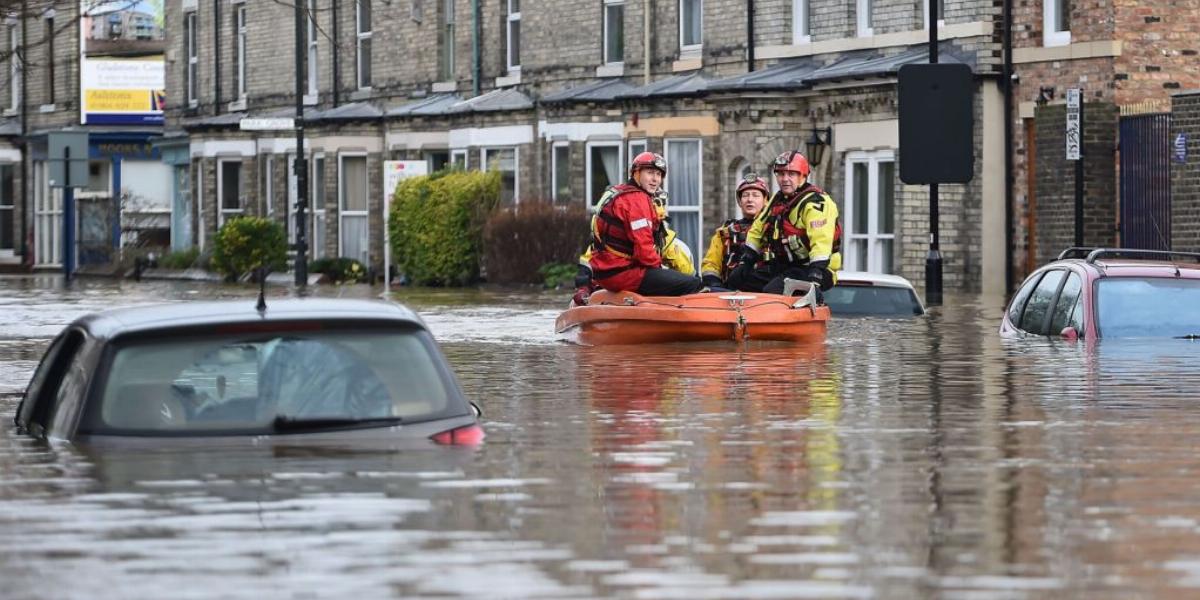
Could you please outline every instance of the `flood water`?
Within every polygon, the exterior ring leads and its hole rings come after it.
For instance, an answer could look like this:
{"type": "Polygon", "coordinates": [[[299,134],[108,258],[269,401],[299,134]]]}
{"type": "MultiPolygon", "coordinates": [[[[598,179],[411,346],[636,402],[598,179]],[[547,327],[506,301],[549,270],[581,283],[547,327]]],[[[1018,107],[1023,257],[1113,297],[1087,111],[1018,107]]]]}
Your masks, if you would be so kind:
{"type": "MultiPolygon", "coordinates": [[[[352,446],[318,449],[284,443],[215,443],[200,447],[105,448],[41,443],[16,435],[10,423],[19,395],[50,338],[75,316],[112,306],[230,296],[253,298],[253,289],[198,283],[79,281],[67,289],[50,276],[0,279],[0,598],[387,598],[1200,598],[1200,344],[1187,341],[1003,341],[996,334],[1003,298],[952,295],[930,317],[913,320],[834,320],[826,344],[803,347],[729,344],[591,348],[560,342],[551,329],[567,294],[524,290],[406,290],[393,296],[425,317],[471,399],[483,406],[487,441],[477,449],[431,447],[401,452],[352,446]]],[[[372,296],[378,288],[318,288],[319,295],[372,296]]]]}

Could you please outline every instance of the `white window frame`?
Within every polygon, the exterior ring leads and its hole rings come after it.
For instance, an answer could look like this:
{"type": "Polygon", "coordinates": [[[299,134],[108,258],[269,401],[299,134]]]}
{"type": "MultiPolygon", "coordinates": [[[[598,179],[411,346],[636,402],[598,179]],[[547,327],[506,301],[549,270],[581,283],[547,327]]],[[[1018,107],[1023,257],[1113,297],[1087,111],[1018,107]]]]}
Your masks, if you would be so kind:
{"type": "Polygon", "coordinates": [[[516,73],[520,72],[521,60],[519,43],[515,49],[517,56],[517,62],[513,65],[513,54],[514,48],[512,38],[514,23],[519,32],[521,24],[521,11],[512,11],[513,3],[517,1],[519,7],[519,0],[506,0],[506,45],[505,49],[507,70],[511,73],[516,73]]]}
{"type": "MultiPolygon", "coordinates": [[[[609,44],[609,8],[619,6],[623,8],[626,4],[626,0],[603,0],[602,29],[602,38],[603,64],[610,66],[619,66],[624,64],[623,54],[621,60],[613,61],[608,60],[610,51],[609,44]]],[[[622,19],[625,13],[622,9],[622,19]]]]}
{"type": "MultiPolygon", "coordinates": [[[[370,201],[371,197],[370,182],[370,165],[367,153],[363,152],[339,152],[338,158],[338,257],[345,256],[344,243],[345,238],[343,222],[345,217],[349,216],[366,218],[368,223],[366,230],[366,238],[363,242],[363,248],[367,249],[367,257],[369,261],[370,235],[370,201]],[[365,164],[364,172],[366,179],[365,189],[367,206],[366,210],[350,210],[346,209],[343,180],[344,176],[344,163],[346,158],[362,158],[365,164]]],[[[362,257],[348,257],[357,260],[362,260],[362,257]]]]}
{"type": "Polygon", "coordinates": [[[452,167],[461,163],[462,170],[466,171],[469,167],[468,154],[468,149],[452,149],[450,153],[450,164],[452,167]]]}
{"type": "Polygon", "coordinates": [[[236,90],[238,100],[244,101],[247,94],[247,59],[246,55],[247,41],[247,28],[246,24],[247,10],[245,3],[239,3],[234,6],[235,14],[235,32],[236,42],[235,46],[236,60],[236,90]]]}
{"type": "MultiPolygon", "coordinates": [[[[928,18],[930,5],[929,4],[930,0],[923,0],[923,13],[921,16],[921,21],[924,25],[923,29],[928,30],[929,26],[929,22],[928,18]]],[[[945,25],[945,4],[944,0],[937,0],[939,9],[937,23],[939,29],[945,25]]]]}
{"type": "Polygon", "coordinates": [[[14,113],[20,110],[21,92],[23,78],[21,42],[19,25],[15,22],[7,24],[7,30],[9,41],[9,50],[10,102],[9,111],[14,113]]]}
{"type": "Polygon", "coordinates": [[[812,42],[810,16],[811,0],[792,0],[792,41],[793,45],[807,44],[812,42]]]}
{"type": "MultiPolygon", "coordinates": [[[[373,23],[369,23],[372,29],[368,30],[362,30],[362,7],[364,2],[368,4],[372,0],[356,0],[355,5],[356,53],[356,79],[358,90],[368,90],[372,87],[369,78],[364,80],[363,44],[366,43],[370,47],[373,34],[373,23]]],[[[373,20],[373,8],[368,5],[368,12],[373,20]]],[[[370,71],[370,65],[368,61],[367,71],[370,71]]],[[[370,55],[366,60],[370,61],[370,55]]]]}
{"type": "MultiPolygon", "coordinates": [[[[894,150],[858,151],[847,153],[845,165],[845,194],[843,223],[845,236],[843,247],[844,258],[843,266],[853,269],[857,268],[858,262],[856,240],[867,240],[867,251],[866,270],[872,272],[882,272],[883,258],[879,250],[880,242],[884,240],[892,240],[893,270],[896,265],[895,257],[896,247],[895,223],[890,234],[879,233],[879,163],[893,162],[893,177],[896,172],[896,159],[894,150]],[[855,164],[866,164],[868,176],[867,204],[869,213],[868,220],[868,232],[855,232],[855,205],[853,168],[855,164]]],[[[896,216],[897,198],[893,195],[893,220],[896,216]]],[[[893,194],[899,191],[893,185],[893,194]]]]}
{"type": "MultiPolygon", "coordinates": [[[[1070,30],[1058,31],[1058,21],[1056,13],[1056,9],[1060,3],[1067,2],[1069,0],[1044,0],[1043,5],[1043,45],[1047,47],[1067,45],[1071,43],[1071,34],[1070,30]]],[[[1067,5],[1066,10],[1071,9],[1067,5]]]]}
{"type": "Polygon", "coordinates": [[[697,55],[702,51],[704,34],[703,33],[704,26],[703,13],[703,0],[679,0],[678,7],[678,24],[679,46],[681,55],[688,54],[693,54],[697,55]],[[685,3],[693,3],[698,6],[698,13],[697,18],[699,22],[700,39],[697,43],[684,45],[684,20],[683,16],[685,3]]]}
{"type": "Polygon", "coordinates": [[[318,101],[319,89],[319,71],[318,67],[319,51],[318,37],[319,33],[316,20],[317,14],[316,0],[307,0],[308,19],[306,24],[307,62],[306,66],[307,76],[307,92],[303,102],[307,104],[314,104],[318,101]]]}
{"type": "Polygon", "coordinates": [[[203,158],[198,159],[194,159],[191,164],[195,166],[196,175],[195,196],[196,207],[197,239],[198,246],[201,251],[205,250],[206,240],[206,230],[204,222],[203,167],[203,158]]]}
{"type": "Polygon", "coordinates": [[[857,37],[870,37],[874,35],[872,24],[872,13],[875,0],[856,0],[856,33],[857,37]]]}
{"type": "Polygon", "coordinates": [[[488,165],[488,153],[506,150],[512,150],[514,155],[513,175],[514,181],[513,204],[517,206],[520,202],[520,154],[518,145],[509,145],[507,146],[488,146],[480,148],[480,170],[486,172],[488,165]]]}
{"type": "Polygon", "coordinates": [[[264,188],[265,204],[263,214],[269,217],[274,214],[273,206],[274,202],[274,171],[275,163],[273,154],[268,154],[265,156],[264,167],[265,184],[264,188]]]}
{"type": "Polygon", "coordinates": [[[558,149],[563,148],[567,148],[568,158],[568,164],[569,166],[570,146],[570,141],[560,141],[552,143],[551,152],[551,197],[552,203],[556,204],[559,202],[558,193],[559,185],[558,176],[558,149]]]}
{"type": "Polygon", "coordinates": [[[285,174],[287,189],[286,193],[284,222],[289,245],[296,245],[296,227],[298,195],[298,178],[296,174],[296,154],[294,150],[285,154],[285,174]]]}
{"type": "Polygon", "coordinates": [[[199,62],[197,37],[198,31],[198,16],[195,10],[186,12],[185,21],[185,43],[187,55],[187,61],[185,75],[185,83],[188,106],[193,108],[198,106],[198,66],[199,62]]]}
{"type": "MultiPolygon", "coordinates": [[[[704,209],[704,142],[702,138],[682,138],[668,138],[663,141],[664,147],[664,156],[669,170],[673,160],[670,153],[672,145],[678,143],[688,143],[695,142],[697,146],[698,169],[697,173],[698,183],[698,201],[696,206],[682,206],[669,201],[668,210],[670,214],[685,212],[689,213],[693,212],[698,215],[697,237],[694,241],[695,246],[700,246],[705,243],[704,209]]],[[[703,257],[703,247],[691,247],[691,251],[697,270],[699,270],[699,262],[703,257]]],[[[667,188],[668,198],[672,194],[671,190],[667,188]]],[[[668,183],[664,176],[663,187],[668,183]]]]}
{"type": "MultiPolygon", "coordinates": [[[[308,197],[310,208],[310,218],[308,238],[310,246],[309,259],[322,258],[326,256],[325,249],[326,244],[317,245],[318,216],[323,220],[327,214],[325,202],[318,204],[318,180],[317,173],[324,171],[325,154],[322,152],[312,153],[309,163],[310,169],[309,180],[311,189],[308,197]],[[317,167],[320,161],[320,168],[317,167]]],[[[328,233],[327,222],[324,222],[326,236],[328,233]]],[[[321,190],[321,196],[325,196],[325,190],[321,190]]],[[[339,205],[339,214],[341,213],[339,205]]]]}
{"type": "Polygon", "coordinates": [[[234,216],[245,214],[245,167],[241,157],[235,158],[218,158],[216,171],[217,183],[217,205],[218,219],[217,228],[222,227],[226,221],[234,216]],[[224,165],[230,163],[238,164],[239,169],[238,209],[225,209],[224,194],[224,165]]]}
{"type": "Polygon", "coordinates": [[[48,165],[46,161],[35,161],[33,168],[33,202],[35,230],[35,258],[38,266],[62,266],[62,221],[63,217],[61,188],[50,188],[48,178],[48,165]]]}
{"type": "Polygon", "coordinates": [[[628,155],[631,159],[639,154],[643,152],[647,151],[648,145],[647,140],[643,139],[637,139],[628,141],[628,155]]]}
{"type": "Polygon", "coordinates": [[[620,183],[621,179],[620,170],[625,163],[624,156],[622,156],[623,148],[623,144],[619,140],[615,141],[590,141],[585,144],[585,193],[586,201],[590,207],[599,200],[599,197],[591,198],[593,181],[592,172],[593,163],[592,156],[592,149],[598,147],[613,147],[617,148],[618,154],[618,179],[615,183],[620,183]]]}

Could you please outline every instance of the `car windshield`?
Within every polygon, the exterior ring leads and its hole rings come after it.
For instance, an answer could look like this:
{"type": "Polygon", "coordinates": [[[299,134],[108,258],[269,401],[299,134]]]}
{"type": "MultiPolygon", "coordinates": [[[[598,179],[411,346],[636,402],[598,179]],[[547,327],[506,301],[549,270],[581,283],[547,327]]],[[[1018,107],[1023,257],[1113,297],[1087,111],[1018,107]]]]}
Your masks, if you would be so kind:
{"type": "Polygon", "coordinates": [[[1118,337],[1174,337],[1200,334],[1200,279],[1109,277],[1100,280],[1096,286],[1097,294],[1095,305],[1097,312],[1097,325],[1100,336],[1107,338],[1118,337]]]}
{"type": "Polygon", "coordinates": [[[431,340],[425,331],[318,331],[277,334],[251,333],[194,337],[177,336],[137,340],[117,345],[97,404],[88,407],[81,433],[107,434],[135,432],[166,435],[293,432],[303,430],[306,422],[315,428],[419,421],[455,414],[453,387],[431,340]]]}
{"type": "Polygon", "coordinates": [[[834,315],[907,316],[919,315],[923,312],[914,292],[907,288],[864,285],[845,285],[839,284],[824,293],[824,300],[834,315]]]}

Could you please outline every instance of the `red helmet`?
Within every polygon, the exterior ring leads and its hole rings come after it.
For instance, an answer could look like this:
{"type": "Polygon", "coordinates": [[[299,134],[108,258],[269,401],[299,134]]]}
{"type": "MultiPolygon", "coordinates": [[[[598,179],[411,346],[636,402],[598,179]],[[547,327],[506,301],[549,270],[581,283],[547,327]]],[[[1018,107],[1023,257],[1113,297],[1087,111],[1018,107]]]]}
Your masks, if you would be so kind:
{"type": "Polygon", "coordinates": [[[639,154],[632,160],[630,167],[630,175],[631,177],[638,169],[648,167],[654,168],[660,171],[665,178],[666,174],[666,161],[661,155],[647,151],[639,154]]]}
{"type": "Polygon", "coordinates": [[[766,197],[770,195],[769,189],[765,180],[760,177],[755,173],[747,173],[744,178],[739,184],[736,190],[735,197],[739,199],[744,191],[750,189],[757,189],[766,197]]]}
{"type": "Polygon", "coordinates": [[[782,153],[777,157],[773,163],[773,172],[786,171],[790,171],[799,172],[803,178],[807,178],[811,171],[809,163],[805,157],[797,150],[782,153]]]}

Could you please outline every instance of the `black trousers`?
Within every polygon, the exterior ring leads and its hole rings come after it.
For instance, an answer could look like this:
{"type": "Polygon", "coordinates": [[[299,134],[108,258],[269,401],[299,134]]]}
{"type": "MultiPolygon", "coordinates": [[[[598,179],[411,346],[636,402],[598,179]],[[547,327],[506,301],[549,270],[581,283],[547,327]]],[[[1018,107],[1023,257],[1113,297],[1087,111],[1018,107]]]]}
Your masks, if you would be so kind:
{"type": "MultiPolygon", "coordinates": [[[[793,279],[807,281],[811,281],[810,268],[806,266],[789,266],[783,268],[773,267],[769,269],[745,269],[738,267],[730,276],[728,282],[730,286],[742,291],[782,294],[784,287],[784,279],[793,279]]],[[[823,290],[829,289],[833,284],[832,276],[828,270],[821,269],[821,281],[813,281],[823,290]]]]}
{"type": "Polygon", "coordinates": [[[637,290],[638,294],[649,296],[678,296],[696,293],[703,287],[701,279],[697,277],[684,274],[671,269],[661,268],[646,269],[642,283],[637,290]]]}

